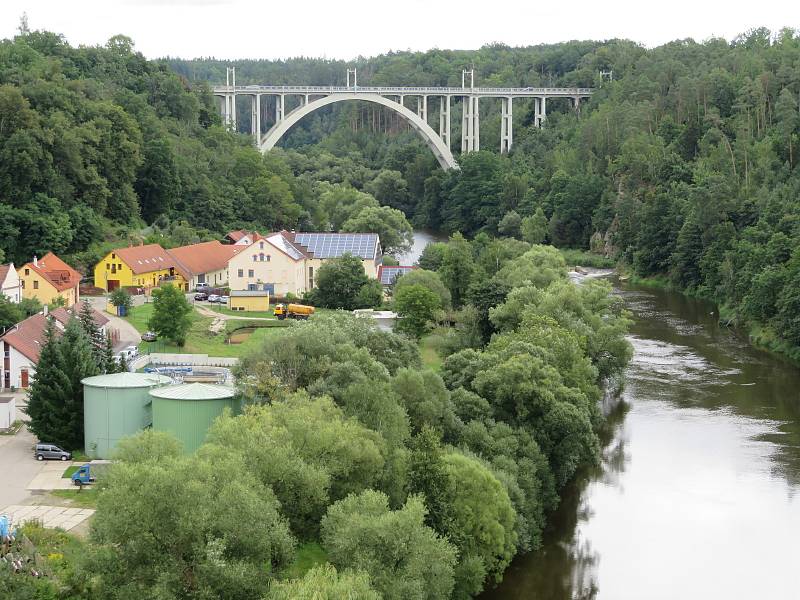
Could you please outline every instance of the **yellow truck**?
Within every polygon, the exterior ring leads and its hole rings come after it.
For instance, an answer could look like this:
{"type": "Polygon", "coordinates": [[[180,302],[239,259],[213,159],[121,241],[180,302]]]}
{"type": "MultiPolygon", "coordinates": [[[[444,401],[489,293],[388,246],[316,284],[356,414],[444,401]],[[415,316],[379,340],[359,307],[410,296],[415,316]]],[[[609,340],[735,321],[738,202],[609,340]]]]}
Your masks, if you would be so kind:
{"type": "Polygon", "coordinates": [[[281,304],[283,303],[275,305],[274,314],[280,321],[286,318],[297,319],[308,319],[310,315],[314,313],[315,307],[298,304],[281,304]]]}

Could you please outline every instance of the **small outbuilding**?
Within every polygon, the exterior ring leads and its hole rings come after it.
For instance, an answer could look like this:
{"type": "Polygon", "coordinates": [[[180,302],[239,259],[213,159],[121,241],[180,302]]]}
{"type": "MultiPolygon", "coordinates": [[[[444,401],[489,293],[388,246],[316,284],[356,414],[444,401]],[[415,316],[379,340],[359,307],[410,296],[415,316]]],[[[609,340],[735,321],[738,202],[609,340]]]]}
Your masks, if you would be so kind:
{"type": "Polygon", "coordinates": [[[153,429],[172,433],[182,442],[185,452],[190,453],[195,451],[205,440],[208,429],[216,418],[222,414],[225,408],[230,408],[234,413],[240,410],[236,390],[226,386],[202,383],[189,383],[151,389],[149,393],[152,399],[153,429]]]}
{"type": "Polygon", "coordinates": [[[0,430],[5,429],[10,429],[16,420],[16,402],[14,396],[2,396],[0,399],[0,430]]]}
{"type": "Polygon", "coordinates": [[[270,296],[268,290],[230,290],[230,309],[236,311],[269,311],[270,296]]]}
{"type": "Polygon", "coordinates": [[[169,384],[172,380],[168,377],[153,373],[137,373],[126,372],[89,377],[82,380],[84,387],[84,425],[85,451],[91,458],[112,459],[113,450],[120,439],[126,436],[132,435],[152,424],[151,399],[148,393],[152,389],[169,384]]]}

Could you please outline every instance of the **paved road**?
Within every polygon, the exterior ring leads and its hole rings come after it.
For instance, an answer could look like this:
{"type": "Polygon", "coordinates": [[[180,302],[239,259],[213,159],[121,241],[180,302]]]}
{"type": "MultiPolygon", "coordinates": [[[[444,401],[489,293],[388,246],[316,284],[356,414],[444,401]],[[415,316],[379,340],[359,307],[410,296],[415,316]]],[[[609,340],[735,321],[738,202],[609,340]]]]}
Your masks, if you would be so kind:
{"type": "Polygon", "coordinates": [[[32,448],[36,441],[35,437],[24,426],[15,436],[0,436],[0,507],[22,504],[31,496],[30,492],[26,489],[31,480],[39,474],[44,465],[34,459],[32,448]]]}
{"type": "MultiPolygon", "coordinates": [[[[110,321],[109,325],[114,329],[118,330],[120,334],[119,340],[114,346],[114,351],[117,352],[126,347],[132,345],[138,345],[141,341],[141,336],[134,326],[124,319],[110,314],[105,311],[107,300],[104,295],[99,297],[86,297],[89,301],[92,307],[105,315],[110,321]]],[[[133,296],[134,305],[142,304],[144,301],[144,296],[133,296]]]]}

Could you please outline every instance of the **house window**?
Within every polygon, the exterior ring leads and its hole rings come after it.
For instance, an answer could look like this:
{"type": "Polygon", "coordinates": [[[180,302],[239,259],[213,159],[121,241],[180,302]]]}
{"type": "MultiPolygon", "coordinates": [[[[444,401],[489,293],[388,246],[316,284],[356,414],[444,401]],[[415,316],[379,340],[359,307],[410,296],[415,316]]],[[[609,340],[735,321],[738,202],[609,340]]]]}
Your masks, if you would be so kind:
{"type": "Polygon", "coordinates": [[[257,284],[248,284],[248,289],[249,291],[253,291],[257,290],[257,284]]]}
{"type": "Polygon", "coordinates": [[[248,269],[248,277],[254,277],[254,270],[250,269],[249,271],[248,269]]]}
{"type": "Polygon", "coordinates": [[[106,270],[109,270],[110,268],[110,264],[108,263],[106,263],[106,270]]]}
{"type": "Polygon", "coordinates": [[[262,240],[259,245],[260,249],[264,250],[264,243],[262,240]]]}
{"type": "Polygon", "coordinates": [[[242,269],[238,269],[238,277],[243,277],[244,275],[244,270],[242,269]]]}
{"type": "Polygon", "coordinates": [[[28,276],[30,275],[30,271],[27,267],[25,270],[25,275],[28,276]]]}
{"type": "Polygon", "coordinates": [[[21,280],[21,288],[24,289],[25,287],[25,280],[21,280]]]}
{"type": "Polygon", "coordinates": [[[259,255],[259,259],[262,263],[265,259],[265,255],[262,253],[260,253],[259,255]]]}
{"type": "Polygon", "coordinates": [[[198,283],[201,283],[199,284],[205,283],[205,274],[199,274],[197,277],[198,283]]]}
{"type": "Polygon", "coordinates": [[[253,257],[253,261],[256,262],[257,260],[257,255],[254,254],[253,257]]]}
{"type": "Polygon", "coordinates": [[[39,288],[38,284],[39,284],[38,280],[34,280],[33,283],[33,289],[37,289],[39,288]]]}
{"type": "Polygon", "coordinates": [[[266,255],[266,261],[270,263],[271,257],[270,255],[266,255]]]}
{"type": "Polygon", "coordinates": [[[111,256],[112,259],[115,259],[116,257],[114,253],[112,253],[111,256]]]}

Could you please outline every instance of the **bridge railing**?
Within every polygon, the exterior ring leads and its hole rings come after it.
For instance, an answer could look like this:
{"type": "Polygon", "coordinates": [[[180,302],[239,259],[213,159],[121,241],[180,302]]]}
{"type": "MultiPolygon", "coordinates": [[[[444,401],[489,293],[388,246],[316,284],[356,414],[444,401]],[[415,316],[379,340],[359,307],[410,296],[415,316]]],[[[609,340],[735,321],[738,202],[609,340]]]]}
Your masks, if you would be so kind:
{"type": "Polygon", "coordinates": [[[245,94],[257,92],[267,93],[302,94],[361,93],[374,93],[384,95],[417,94],[434,95],[495,95],[499,96],[514,95],[544,95],[587,96],[593,94],[594,88],[572,87],[519,87],[511,88],[489,87],[464,88],[458,87],[392,87],[358,86],[354,87],[340,86],[281,86],[259,85],[244,85],[240,86],[214,86],[213,93],[240,93],[245,94]]]}

